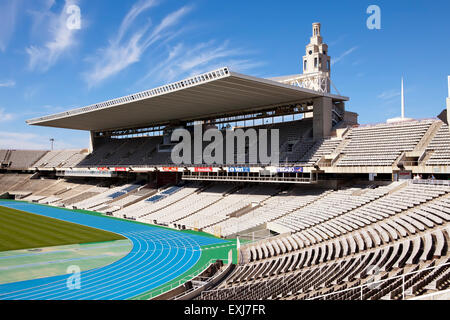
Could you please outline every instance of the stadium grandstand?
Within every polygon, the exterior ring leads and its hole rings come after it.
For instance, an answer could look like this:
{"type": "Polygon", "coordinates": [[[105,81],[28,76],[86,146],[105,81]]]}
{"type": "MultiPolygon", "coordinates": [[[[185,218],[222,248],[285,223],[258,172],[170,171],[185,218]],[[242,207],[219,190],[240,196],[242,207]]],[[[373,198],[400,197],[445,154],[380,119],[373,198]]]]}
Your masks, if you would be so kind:
{"type": "MultiPolygon", "coordinates": [[[[314,23],[312,36],[302,59],[302,74],[265,79],[237,73],[225,67],[149,90],[76,109],[28,120],[29,125],[90,131],[89,148],[81,150],[0,150],[0,198],[25,201],[63,208],[93,211],[111,217],[181,230],[197,230],[225,239],[241,239],[237,264],[213,264],[212,282],[192,281],[184,293],[163,294],[163,298],[209,300],[260,299],[283,300],[311,299],[330,300],[407,299],[435,294],[449,298],[450,274],[450,132],[447,118],[442,116],[425,119],[399,119],[385,123],[366,125],[359,124],[357,114],[346,109],[348,97],[332,92],[331,67],[328,46],[323,42],[320,23],[314,23]],[[241,149],[224,139],[223,154],[232,149],[233,165],[225,162],[208,163],[194,156],[191,164],[175,164],[171,156],[176,143],[171,138],[173,131],[182,128],[193,133],[198,125],[205,131],[214,127],[224,136],[239,129],[279,129],[279,163],[265,165],[259,157],[251,159],[249,142],[241,149]]],[[[201,152],[209,143],[203,142],[201,152]]]]}

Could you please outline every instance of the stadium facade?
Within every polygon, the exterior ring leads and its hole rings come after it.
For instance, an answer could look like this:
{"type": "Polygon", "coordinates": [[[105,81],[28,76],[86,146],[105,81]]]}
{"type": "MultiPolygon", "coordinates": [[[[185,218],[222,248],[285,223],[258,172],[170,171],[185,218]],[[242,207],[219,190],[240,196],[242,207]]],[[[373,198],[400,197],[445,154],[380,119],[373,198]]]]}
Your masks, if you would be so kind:
{"type": "MultiPolygon", "coordinates": [[[[346,110],[347,97],[332,93],[331,68],[328,46],[323,42],[320,23],[314,23],[312,35],[301,62],[303,73],[266,79],[236,73],[225,67],[146,91],[26,121],[31,125],[90,131],[89,149],[51,151],[1,150],[0,197],[18,199],[61,207],[90,210],[121,218],[180,229],[200,230],[225,238],[240,237],[252,241],[241,247],[239,265],[221,268],[220,280],[207,290],[200,283],[198,294],[188,296],[204,299],[401,299],[448,289],[450,264],[448,249],[450,234],[450,132],[446,115],[427,119],[414,119],[370,125],[359,125],[357,113],[346,110]],[[191,132],[200,125],[203,132],[213,127],[223,134],[243,128],[279,130],[279,164],[266,166],[259,160],[249,161],[249,143],[240,149],[233,149],[234,164],[221,163],[207,164],[194,158],[193,164],[175,165],[170,154],[176,143],[170,139],[174,130],[182,128],[191,132]],[[373,269],[379,284],[373,285],[373,269]]],[[[447,111],[450,106],[450,79],[447,111]]],[[[226,143],[219,147],[227,150],[226,143]]]]}
{"type": "MultiPolygon", "coordinates": [[[[322,176],[344,175],[359,177],[376,177],[395,180],[417,174],[445,175],[449,173],[448,158],[440,145],[446,137],[447,123],[434,119],[418,120],[369,126],[358,126],[357,114],[346,110],[345,103],[350,98],[330,93],[331,81],[331,67],[328,47],[323,41],[319,22],[313,25],[313,33],[302,60],[303,74],[298,74],[267,79],[258,78],[233,72],[226,67],[146,91],[80,108],[27,121],[27,124],[89,131],[91,138],[89,153],[85,158],[77,163],[63,159],[52,167],[44,163],[30,163],[29,167],[19,169],[54,170],[60,175],[98,175],[98,171],[109,171],[114,175],[118,172],[148,173],[155,172],[179,172],[183,179],[225,179],[232,172],[231,179],[247,181],[251,179],[260,182],[307,182],[316,183],[322,176]],[[193,124],[201,124],[204,130],[214,127],[224,131],[245,127],[273,129],[280,129],[280,166],[262,166],[257,162],[244,161],[236,164],[245,168],[236,169],[223,163],[207,166],[201,162],[179,167],[174,166],[170,158],[170,152],[175,144],[170,138],[175,128],[184,128],[193,131],[193,124]],[[286,167],[298,167],[297,171],[286,167]]],[[[8,159],[4,158],[3,166],[8,168],[8,159]]]]}

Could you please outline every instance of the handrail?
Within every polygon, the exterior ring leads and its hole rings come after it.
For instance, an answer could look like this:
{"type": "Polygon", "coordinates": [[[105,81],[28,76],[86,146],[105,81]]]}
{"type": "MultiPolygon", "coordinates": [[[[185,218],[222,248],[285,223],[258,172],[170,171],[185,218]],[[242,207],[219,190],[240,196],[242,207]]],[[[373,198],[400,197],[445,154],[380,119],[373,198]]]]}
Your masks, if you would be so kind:
{"type": "MultiPolygon", "coordinates": [[[[416,235],[416,236],[399,240],[396,242],[402,244],[422,237],[422,235],[416,235]]],[[[314,248],[314,244],[309,246],[301,249],[292,251],[289,253],[298,252],[304,252],[309,249],[314,248]]],[[[279,275],[277,279],[281,281],[285,282],[287,277],[291,275],[290,273],[279,275]]],[[[360,286],[353,287],[320,296],[324,296],[338,293],[342,291],[346,291],[359,288],[360,286]]],[[[441,227],[433,231],[434,232],[447,230],[447,227],[441,227]]],[[[216,289],[212,290],[203,291],[202,294],[208,292],[214,292],[221,291],[221,289],[216,289]]],[[[375,248],[370,249],[365,252],[375,252],[375,248]]],[[[437,267],[445,265],[450,263],[450,262],[446,263],[440,264],[437,267]]],[[[235,289],[240,286],[234,286],[229,289],[235,289]]],[[[364,286],[373,285],[373,281],[372,283],[363,285],[364,286]]],[[[386,281],[390,279],[395,278],[393,277],[386,279],[381,281],[386,281]]],[[[363,270],[367,270],[369,266],[365,266],[363,270]]],[[[428,269],[424,268],[425,269],[418,270],[418,272],[423,271],[428,269]]],[[[245,284],[241,286],[249,285],[250,284],[245,284]]],[[[345,258],[351,257],[350,256],[346,256],[345,258]]],[[[244,244],[248,246],[248,243],[244,244]]],[[[401,277],[400,275],[395,277],[401,277]]],[[[271,237],[274,239],[276,237],[271,237]]],[[[344,259],[344,257],[340,258],[344,259]]],[[[358,258],[361,259],[361,257],[358,258]]],[[[313,297],[318,298],[319,297],[313,297]]]]}
{"type": "Polygon", "coordinates": [[[450,186],[450,180],[445,180],[427,179],[420,179],[414,180],[415,179],[411,180],[411,183],[416,184],[436,185],[439,185],[450,186]]]}
{"type": "MultiPolygon", "coordinates": [[[[426,268],[406,273],[401,275],[395,276],[380,280],[368,283],[358,286],[356,286],[333,292],[322,295],[316,296],[306,300],[315,300],[323,298],[326,300],[326,297],[350,291],[354,291],[360,289],[361,293],[360,297],[362,301],[363,295],[363,289],[366,287],[375,286],[379,286],[379,284],[389,281],[402,278],[402,296],[405,300],[405,280],[406,276],[412,275],[429,270],[434,270],[450,264],[450,262],[446,262],[448,263],[443,263],[436,266],[426,268]]],[[[223,289],[216,289],[212,290],[203,291],[201,295],[203,299],[203,294],[206,293],[220,292],[223,289]]],[[[286,282],[286,276],[284,276],[279,278],[279,282],[280,281],[284,283],[286,282]]],[[[232,286],[228,289],[236,290],[237,287],[232,286]]],[[[246,284],[242,286],[247,286],[251,284],[246,284]]],[[[267,283],[264,284],[267,286],[267,283]]]]}
{"type": "Polygon", "coordinates": [[[257,181],[279,181],[283,182],[287,181],[308,182],[315,182],[309,178],[284,177],[260,177],[232,176],[217,176],[195,175],[182,175],[182,179],[193,180],[229,180],[244,181],[248,180],[257,181]]]}
{"type": "MultiPolygon", "coordinates": [[[[178,287],[183,284],[193,279],[197,276],[202,273],[206,270],[218,260],[218,259],[210,259],[209,261],[196,271],[186,276],[185,276],[174,283],[172,283],[162,287],[156,291],[152,292],[149,297],[148,300],[150,300],[167,292],[173,289],[178,287]]],[[[223,261],[224,263],[228,263],[228,259],[219,259],[223,261]]]]}
{"type": "MultiPolygon", "coordinates": [[[[394,280],[402,278],[402,296],[405,300],[405,280],[406,276],[412,275],[429,270],[434,270],[450,264],[450,262],[446,263],[440,264],[436,266],[424,268],[422,269],[406,273],[401,275],[395,276],[365,284],[341,290],[323,295],[317,296],[307,300],[314,300],[322,298],[326,299],[327,296],[333,295],[345,292],[352,290],[361,289],[361,301],[363,296],[363,287],[377,286],[385,282],[394,280]]],[[[372,288],[375,289],[377,288],[372,288]]]]}

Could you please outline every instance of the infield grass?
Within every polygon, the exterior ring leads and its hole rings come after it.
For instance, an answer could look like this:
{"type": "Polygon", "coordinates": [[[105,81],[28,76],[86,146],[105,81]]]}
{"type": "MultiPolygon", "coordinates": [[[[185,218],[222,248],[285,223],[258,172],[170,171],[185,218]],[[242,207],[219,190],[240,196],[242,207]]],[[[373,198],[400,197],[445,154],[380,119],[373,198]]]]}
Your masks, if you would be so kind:
{"type": "Polygon", "coordinates": [[[46,217],[18,210],[8,208],[0,206],[0,252],[3,251],[38,248],[65,245],[108,241],[125,239],[123,236],[113,233],[72,223],[46,217]]]}

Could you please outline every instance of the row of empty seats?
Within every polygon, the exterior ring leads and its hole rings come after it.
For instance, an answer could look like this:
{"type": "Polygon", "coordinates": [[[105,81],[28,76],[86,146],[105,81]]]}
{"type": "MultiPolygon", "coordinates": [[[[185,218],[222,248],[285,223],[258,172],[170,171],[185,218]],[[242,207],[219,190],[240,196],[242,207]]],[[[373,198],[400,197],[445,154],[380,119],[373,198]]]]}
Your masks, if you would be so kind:
{"type": "Polygon", "coordinates": [[[277,193],[276,196],[271,197],[262,202],[257,208],[246,214],[236,217],[231,217],[226,220],[204,229],[206,232],[217,233],[225,237],[244,232],[246,230],[252,229],[274,220],[289,213],[309,204],[330,191],[319,189],[312,189],[308,186],[294,186],[287,190],[283,190],[277,193]]]}
{"type": "Polygon", "coordinates": [[[255,263],[238,266],[218,290],[202,292],[201,299],[218,299],[222,300],[249,299],[315,299],[354,300],[401,299],[404,293],[406,298],[422,294],[430,290],[434,291],[448,288],[450,260],[448,249],[450,229],[446,228],[433,231],[429,231],[420,236],[392,244],[353,254],[349,251],[325,253],[319,250],[302,251],[255,263]],[[442,245],[438,244],[438,239],[443,239],[442,245]]]}
{"type": "Polygon", "coordinates": [[[427,147],[427,151],[432,151],[431,157],[427,160],[426,165],[450,165],[450,135],[449,126],[446,124],[442,124],[442,125],[437,132],[427,147]]]}
{"type": "Polygon", "coordinates": [[[218,185],[213,185],[205,189],[190,193],[189,195],[181,199],[172,197],[168,197],[168,199],[172,199],[171,205],[163,207],[158,210],[153,210],[141,218],[141,221],[148,222],[156,222],[156,223],[168,225],[192,215],[213,204],[221,200],[226,192],[230,190],[233,186],[228,184],[216,184],[218,185]]]}
{"type": "MultiPolygon", "coordinates": [[[[416,120],[397,123],[381,124],[349,128],[345,138],[329,137],[325,139],[313,140],[312,133],[312,119],[307,118],[300,120],[283,122],[252,127],[256,129],[278,129],[280,134],[279,159],[280,164],[295,164],[305,166],[313,166],[324,156],[335,154],[337,161],[332,164],[339,167],[380,166],[392,166],[403,152],[412,151],[419,143],[434,123],[441,123],[441,120],[416,120]]],[[[163,137],[159,136],[120,139],[114,138],[105,138],[97,142],[94,151],[88,155],[85,150],[36,151],[28,150],[0,150],[0,160],[3,168],[21,170],[31,168],[68,168],[77,167],[82,168],[98,166],[138,166],[171,165],[171,145],[162,145],[163,137]]],[[[446,165],[450,164],[449,148],[450,136],[448,125],[443,124],[425,148],[431,154],[425,165],[446,165]]],[[[249,151],[252,147],[246,144],[245,150],[238,150],[236,144],[233,156],[236,164],[257,164],[261,162],[259,158],[255,161],[249,158],[249,151]],[[239,156],[243,156],[245,160],[241,162],[239,156]]],[[[192,156],[193,164],[203,164],[192,156]]],[[[226,155],[226,144],[224,138],[223,150],[226,155]]],[[[203,142],[203,149],[207,146],[209,142],[203,142]]],[[[270,138],[267,149],[270,154],[270,138]]],[[[222,131],[224,137],[226,131],[222,131]]]]}
{"type": "Polygon", "coordinates": [[[258,205],[265,200],[274,195],[276,186],[270,184],[268,185],[250,185],[228,195],[206,207],[184,218],[177,220],[175,223],[192,228],[204,229],[208,227],[229,219],[232,214],[237,214],[239,211],[251,208],[258,205]]]}
{"type": "Polygon", "coordinates": [[[422,121],[412,121],[393,124],[382,124],[378,125],[354,128],[349,133],[346,138],[350,141],[343,149],[340,157],[337,162],[337,166],[391,166],[401,154],[402,152],[411,151],[413,150],[431,126],[433,120],[426,120],[422,121]]]}
{"type": "Polygon", "coordinates": [[[450,200],[448,187],[438,187],[427,185],[420,188],[411,184],[345,214],[350,218],[342,221],[342,226],[348,225],[347,231],[328,239],[318,236],[318,233],[305,233],[299,232],[286,236],[280,236],[245,246],[242,250],[244,259],[231,275],[216,289],[202,293],[201,299],[397,299],[410,297],[432,291],[448,288],[450,284],[449,279],[450,262],[448,249],[450,242],[450,200]],[[349,215],[378,202],[377,210],[366,211],[366,215],[349,215]],[[372,285],[374,281],[382,281],[376,286],[372,285]],[[403,274],[405,283],[403,292],[403,274]],[[363,218],[368,219],[363,224],[363,218]]]}
{"type": "Polygon", "coordinates": [[[40,160],[33,164],[33,167],[42,168],[61,168],[59,167],[69,168],[73,167],[81,161],[87,155],[79,150],[60,150],[58,151],[51,151],[45,154],[40,160]]]}
{"type": "Polygon", "coordinates": [[[324,156],[329,155],[335,152],[338,147],[342,142],[342,139],[338,138],[330,138],[326,139],[321,139],[314,144],[314,145],[304,156],[300,158],[299,163],[304,166],[312,166],[324,156]]]}
{"type": "Polygon", "coordinates": [[[56,151],[34,150],[0,150],[0,163],[3,168],[14,170],[24,170],[32,168],[71,168],[78,164],[86,155],[86,150],[64,150],[56,151]]]}
{"type": "Polygon", "coordinates": [[[32,175],[30,174],[0,174],[0,194],[10,191],[12,191],[15,187],[20,185],[22,184],[29,179],[32,175]]]}
{"type": "Polygon", "coordinates": [[[108,205],[116,199],[120,198],[124,196],[128,193],[143,186],[136,182],[137,183],[121,185],[116,187],[96,187],[98,194],[78,202],[73,203],[72,206],[78,209],[88,209],[93,211],[97,211],[102,208],[108,205]]]}
{"type": "MultiPolygon", "coordinates": [[[[141,137],[139,138],[115,139],[105,139],[99,142],[94,151],[78,164],[78,167],[101,166],[118,166],[116,165],[131,166],[160,165],[172,164],[171,157],[170,146],[162,146],[162,137],[141,137]]],[[[278,129],[280,140],[280,161],[292,163],[297,161],[315,144],[310,136],[312,132],[312,119],[302,119],[304,120],[291,121],[266,125],[257,126],[253,129],[278,129]],[[293,150],[287,146],[294,144],[293,150]]],[[[251,163],[248,154],[249,148],[248,143],[243,154],[245,158],[244,163],[251,163]]],[[[235,163],[239,163],[239,158],[240,152],[235,143],[234,156],[235,163]]],[[[192,149],[191,159],[194,164],[203,164],[194,157],[192,149]]],[[[271,153],[270,142],[270,135],[269,133],[268,152],[271,153]]],[[[223,150],[226,155],[226,143],[224,138],[223,150]]],[[[203,141],[203,150],[209,143],[203,141]]],[[[223,136],[226,137],[226,131],[222,131],[223,136]]]]}
{"type": "MultiPolygon", "coordinates": [[[[389,186],[383,186],[373,189],[348,188],[329,193],[312,204],[303,208],[294,211],[274,221],[273,224],[280,227],[287,232],[293,232],[303,230],[315,225],[319,225],[329,220],[339,217],[344,214],[371,202],[387,194],[396,184],[392,184],[389,186]]],[[[330,230],[333,233],[337,233],[336,229],[341,231],[340,222],[330,230]]],[[[323,234],[323,230],[318,230],[319,234],[323,234]]],[[[330,231],[325,231],[326,234],[330,231]]]]}
{"type": "Polygon", "coordinates": [[[149,197],[114,213],[114,216],[139,220],[143,221],[147,221],[146,216],[171,205],[197,192],[198,188],[198,184],[194,183],[181,186],[174,186],[160,190],[149,197]]]}

